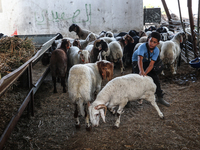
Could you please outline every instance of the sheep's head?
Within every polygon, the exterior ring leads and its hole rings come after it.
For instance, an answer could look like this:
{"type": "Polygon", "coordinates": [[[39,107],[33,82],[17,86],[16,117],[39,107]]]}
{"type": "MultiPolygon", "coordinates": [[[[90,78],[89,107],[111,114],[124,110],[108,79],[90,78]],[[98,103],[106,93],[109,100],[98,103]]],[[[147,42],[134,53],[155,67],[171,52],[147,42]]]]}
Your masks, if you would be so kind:
{"type": "Polygon", "coordinates": [[[66,51],[71,47],[70,41],[66,39],[63,39],[61,44],[60,48],[66,51]]]}
{"type": "Polygon", "coordinates": [[[134,43],[134,39],[128,34],[126,34],[123,38],[123,39],[125,43],[125,45],[129,44],[130,43],[134,43]]]}
{"type": "Polygon", "coordinates": [[[69,32],[75,31],[73,32],[78,32],[79,26],[75,24],[72,24],[69,28],[69,32]]]}
{"type": "Polygon", "coordinates": [[[80,59],[82,64],[89,63],[90,61],[90,55],[88,50],[81,50],[77,53],[80,55],[80,59]]]}
{"type": "Polygon", "coordinates": [[[102,37],[105,37],[106,31],[102,31],[99,35],[98,39],[102,37]]]}
{"type": "Polygon", "coordinates": [[[106,33],[106,37],[114,37],[114,35],[111,31],[107,31],[106,33]]]}
{"type": "Polygon", "coordinates": [[[100,52],[101,50],[104,51],[108,51],[108,44],[102,39],[98,39],[100,40],[96,40],[94,45],[95,45],[96,48],[99,49],[100,52]]]}
{"type": "Polygon", "coordinates": [[[145,32],[143,31],[139,31],[139,37],[147,36],[145,32]]]}
{"type": "Polygon", "coordinates": [[[94,34],[95,33],[92,33],[88,34],[88,35],[86,39],[86,41],[91,42],[96,40],[96,38],[94,34]]]}
{"type": "Polygon", "coordinates": [[[140,35],[138,34],[140,33],[134,30],[130,30],[128,34],[132,37],[140,35]]]}
{"type": "Polygon", "coordinates": [[[102,78],[103,79],[107,79],[109,81],[113,78],[113,74],[114,64],[110,62],[105,60],[100,60],[102,61],[98,61],[97,64],[99,72],[102,78]]]}
{"type": "Polygon", "coordinates": [[[173,40],[175,40],[179,42],[180,43],[184,42],[182,41],[186,39],[186,36],[184,32],[180,32],[176,34],[172,39],[173,40]]]}
{"type": "Polygon", "coordinates": [[[78,39],[74,39],[73,46],[76,46],[80,48],[81,46],[80,45],[80,41],[78,39]]]}
{"type": "Polygon", "coordinates": [[[91,104],[87,104],[89,105],[88,110],[89,109],[90,120],[93,126],[97,126],[99,125],[100,117],[100,115],[105,123],[105,119],[107,108],[104,104],[101,104],[97,106],[95,106],[92,104],[90,105],[91,104]],[[105,114],[104,112],[103,108],[104,110],[105,108],[105,114]]]}

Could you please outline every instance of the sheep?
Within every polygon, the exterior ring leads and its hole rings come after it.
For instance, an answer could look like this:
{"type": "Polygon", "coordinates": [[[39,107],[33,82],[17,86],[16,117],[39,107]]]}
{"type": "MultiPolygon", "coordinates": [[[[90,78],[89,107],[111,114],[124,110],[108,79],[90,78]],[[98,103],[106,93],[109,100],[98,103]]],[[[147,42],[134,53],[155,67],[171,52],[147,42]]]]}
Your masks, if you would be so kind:
{"type": "Polygon", "coordinates": [[[99,33],[99,35],[97,39],[102,38],[100,37],[105,37],[106,33],[106,31],[101,31],[101,33],[99,33]]]}
{"type": "MultiPolygon", "coordinates": [[[[72,31],[76,32],[77,36],[78,34],[79,39],[85,40],[87,37],[89,33],[90,35],[91,31],[84,29],[80,28],[77,24],[72,24],[69,28],[69,32],[73,32],[72,31]]],[[[97,37],[99,36],[95,35],[97,39],[97,37]]]]}
{"type": "Polygon", "coordinates": [[[97,39],[94,33],[89,33],[91,34],[88,34],[87,38],[84,40],[79,40],[80,42],[80,49],[82,49],[86,48],[87,45],[91,42],[95,41],[97,39]]]}
{"type": "Polygon", "coordinates": [[[149,37],[146,36],[144,36],[139,39],[139,43],[143,43],[147,42],[147,38],[149,37]]]}
{"type": "Polygon", "coordinates": [[[65,81],[67,70],[67,50],[69,49],[70,45],[70,41],[65,39],[63,39],[61,45],[60,49],[57,49],[53,51],[50,59],[50,67],[52,78],[54,85],[54,93],[57,93],[56,82],[56,77],[60,77],[61,79],[61,84],[63,87],[63,92],[66,93],[66,86],[65,81]]]}
{"type": "MultiPolygon", "coordinates": [[[[93,50],[89,50],[90,52],[90,62],[93,63],[97,61],[98,60],[99,52],[103,51],[107,52],[108,50],[108,45],[103,39],[99,39],[95,41],[93,46],[92,49],[93,50]]],[[[90,47],[91,49],[91,46],[90,47]]]]}
{"type": "Polygon", "coordinates": [[[91,126],[89,122],[89,116],[88,112],[87,103],[92,101],[95,97],[95,93],[99,93],[101,86],[102,80],[108,79],[106,80],[110,81],[113,77],[113,65],[112,63],[108,61],[103,60],[101,61],[97,61],[96,63],[78,64],[73,66],[70,70],[68,80],[68,91],[69,97],[75,106],[74,117],[76,121],[76,128],[80,128],[79,114],[80,115],[85,116],[86,130],[90,130],[91,126]]]}
{"type": "MultiPolygon", "coordinates": [[[[59,49],[61,45],[62,39],[57,39],[59,40],[55,40],[52,44],[53,48],[53,50],[58,49],[59,49]]],[[[64,37],[66,38],[62,38],[70,41],[70,45],[72,45],[74,41],[74,39],[68,37],[64,37]]]]}
{"type": "Polygon", "coordinates": [[[114,37],[114,35],[111,31],[107,31],[105,36],[108,37],[114,37]]]}
{"type": "Polygon", "coordinates": [[[111,31],[107,31],[106,33],[106,31],[102,31],[99,35],[97,39],[101,38],[102,37],[114,37],[114,35],[111,31]]]}
{"type": "Polygon", "coordinates": [[[166,41],[168,40],[168,33],[169,29],[167,27],[163,26],[162,26],[157,29],[155,30],[160,33],[161,37],[161,40],[166,41]]]}
{"type": "Polygon", "coordinates": [[[78,47],[80,49],[81,46],[80,43],[79,39],[74,39],[74,41],[72,45],[78,47]]]}
{"type": "Polygon", "coordinates": [[[135,46],[134,40],[131,36],[127,34],[127,36],[126,34],[123,38],[125,42],[125,44],[123,52],[123,61],[124,67],[128,67],[131,63],[131,61],[133,50],[135,46]]]}
{"type": "Polygon", "coordinates": [[[68,51],[68,55],[67,53],[68,59],[69,64],[68,62],[68,68],[70,68],[74,65],[79,64],[89,63],[90,61],[90,55],[88,50],[81,50],[76,46],[72,46],[68,51]]]}
{"type": "Polygon", "coordinates": [[[114,63],[118,62],[119,60],[121,70],[121,74],[123,74],[124,68],[122,59],[123,57],[123,51],[120,45],[117,41],[112,41],[114,42],[110,42],[108,45],[108,50],[107,52],[103,51],[101,52],[101,56],[105,59],[103,60],[108,60],[114,63]]]}
{"type": "MultiPolygon", "coordinates": [[[[183,38],[185,38],[185,36],[184,32],[180,32],[176,34],[170,41],[166,41],[162,43],[161,51],[160,55],[160,59],[162,60],[164,65],[168,67],[169,65],[170,71],[172,74],[176,74],[177,68],[177,63],[179,62],[177,62],[181,52],[180,43],[184,42],[183,41],[183,38]]],[[[164,75],[164,71],[162,74],[164,75]]]]}
{"type": "Polygon", "coordinates": [[[152,106],[156,109],[160,118],[164,118],[163,114],[160,110],[155,101],[155,96],[156,86],[151,77],[147,76],[141,76],[138,74],[129,74],[119,77],[117,77],[108,82],[104,87],[98,94],[95,100],[92,104],[88,103],[89,107],[90,120],[93,126],[99,126],[100,114],[102,118],[105,123],[105,119],[107,107],[114,115],[116,112],[115,108],[118,106],[117,115],[118,117],[114,125],[114,127],[119,128],[121,115],[123,111],[123,109],[127,103],[127,102],[136,100],[140,99],[144,99],[150,102],[152,106]],[[103,109],[105,109],[105,114],[103,110],[103,109]]]}
{"type": "Polygon", "coordinates": [[[115,41],[117,40],[113,37],[103,37],[99,38],[99,39],[103,40],[109,44],[110,42],[115,41]]]}

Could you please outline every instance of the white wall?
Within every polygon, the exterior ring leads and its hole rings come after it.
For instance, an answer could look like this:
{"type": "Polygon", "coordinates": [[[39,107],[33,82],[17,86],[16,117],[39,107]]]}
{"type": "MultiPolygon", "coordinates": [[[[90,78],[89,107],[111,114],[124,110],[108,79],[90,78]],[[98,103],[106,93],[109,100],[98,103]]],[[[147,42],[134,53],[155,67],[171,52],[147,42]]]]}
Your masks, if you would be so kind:
{"type": "Polygon", "coordinates": [[[0,0],[0,4],[2,9],[0,12],[0,33],[3,33],[7,35],[12,35],[16,29],[19,35],[30,34],[54,34],[59,32],[65,36],[75,37],[75,32],[70,33],[68,30],[69,26],[73,23],[77,24],[82,28],[90,30],[98,34],[100,32],[103,30],[110,30],[116,33],[123,31],[128,31],[132,29],[139,31],[143,29],[143,0],[55,0],[57,1],[51,0],[0,0]]]}

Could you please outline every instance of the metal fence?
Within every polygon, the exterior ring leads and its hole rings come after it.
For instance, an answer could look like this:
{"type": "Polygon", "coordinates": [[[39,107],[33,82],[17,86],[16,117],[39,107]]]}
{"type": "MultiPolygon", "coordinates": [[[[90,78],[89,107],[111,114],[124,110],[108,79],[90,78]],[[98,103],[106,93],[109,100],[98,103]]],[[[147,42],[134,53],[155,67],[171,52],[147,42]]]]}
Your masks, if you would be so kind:
{"type": "Polygon", "coordinates": [[[46,70],[40,78],[36,83],[37,84],[33,85],[32,72],[32,67],[41,57],[51,46],[54,41],[58,35],[52,34],[49,35],[19,35],[18,37],[22,38],[31,37],[36,44],[36,48],[40,46],[40,50],[30,59],[25,63],[22,65],[17,69],[5,76],[0,80],[0,96],[2,96],[7,89],[26,71],[28,72],[28,85],[29,91],[26,97],[16,113],[11,119],[9,123],[1,136],[0,141],[0,150],[4,148],[3,147],[17,123],[23,112],[28,105],[30,105],[30,107],[29,112],[30,110],[33,117],[34,115],[34,95],[42,83],[45,78],[48,74],[50,70],[48,66],[46,70]],[[42,43],[42,47],[41,45],[42,43]]]}

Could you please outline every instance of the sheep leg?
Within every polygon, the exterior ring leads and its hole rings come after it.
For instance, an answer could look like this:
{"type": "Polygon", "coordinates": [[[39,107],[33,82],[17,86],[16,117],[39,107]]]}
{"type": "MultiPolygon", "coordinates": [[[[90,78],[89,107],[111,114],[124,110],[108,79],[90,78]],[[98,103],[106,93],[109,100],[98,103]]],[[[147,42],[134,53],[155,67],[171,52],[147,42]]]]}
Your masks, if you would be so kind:
{"type": "Polygon", "coordinates": [[[74,117],[76,121],[76,125],[75,125],[77,129],[81,127],[80,124],[79,118],[78,115],[78,108],[77,104],[73,105],[75,106],[74,117]]]}
{"type": "Polygon", "coordinates": [[[124,68],[122,59],[119,60],[120,62],[121,74],[125,73],[124,72],[124,68]]]}
{"type": "Polygon", "coordinates": [[[177,71],[178,61],[178,57],[175,61],[174,65],[175,71],[176,72],[177,71]]]}
{"type": "Polygon", "coordinates": [[[85,109],[85,117],[86,129],[87,131],[91,131],[91,126],[89,122],[89,113],[87,104],[86,103],[84,107],[85,109]]]}
{"type": "Polygon", "coordinates": [[[115,113],[115,106],[111,107],[108,107],[109,111],[113,113],[114,115],[115,113]]]}
{"type": "Polygon", "coordinates": [[[175,67],[174,68],[175,64],[174,63],[170,65],[170,67],[172,74],[176,74],[175,67]]]}
{"type": "Polygon", "coordinates": [[[61,86],[63,86],[63,93],[66,93],[66,86],[65,81],[65,77],[62,77],[61,80],[61,86]]]}
{"type": "Polygon", "coordinates": [[[155,96],[152,97],[150,97],[150,98],[146,100],[152,103],[151,104],[156,110],[157,111],[160,118],[163,119],[164,117],[163,113],[161,112],[156,102],[155,101],[155,96]]]}
{"type": "Polygon", "coordinates": [[[54,86],[54,93],[57,93],[56,82],[56,77],[53,77],[52,75],[52,79],[54,86]]]}
{"type": "Polygon", "coordinates": [[[118,117],[116,121],[114,126],[115,128],[119,128],[121,115],[123,113],[123,109],[127,103],[128,102],[121,104],[120,104],[118,109],[117,112],[117,117],[118,117]]]}

